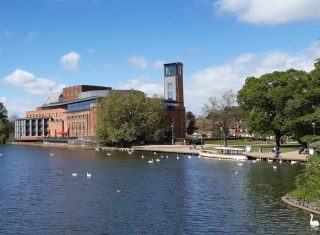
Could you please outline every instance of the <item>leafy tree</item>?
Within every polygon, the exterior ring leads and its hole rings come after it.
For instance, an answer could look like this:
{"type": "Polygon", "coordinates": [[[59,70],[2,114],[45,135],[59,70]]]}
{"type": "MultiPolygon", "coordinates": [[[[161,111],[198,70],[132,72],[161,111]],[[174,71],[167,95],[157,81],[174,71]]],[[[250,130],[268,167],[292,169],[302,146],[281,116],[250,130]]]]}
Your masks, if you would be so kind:
{"type": "Polygon", "coordinates": [[[188,135],[192,135],[197,128],[195,126],[196,122],[195,121],[195,115],[193,115],[193,113],[189,111],[188,113],[187,111],[186,118],[189,122],[187,129],[187,133],[188,135]]]}
{"type": "Polygon", "coordinates": [[[315,133],[318,135],[310,139],[316,140],[320,140],[320,62],[318,59],[314,65],[316,67],[308,75],[308,82],[301,95],[300,99],[295,101],[294,103],[298,103],[298,107],[300,111],[299,118],[292,121],[292,126],[295,131],[295,134],[301,143],[306,144],[303,139],[304,136],[313,134],[313,128],[312,123],[316,124],[315,125],[315,133]]]}
{"type": "Polygon", "coordinates": [[[147,137],[161,138],[164,134],[165,128],[165,118],[163,106],[163,99],[159,98],[160,97],[147,98],[145,94],[141,92],[132,90],[128,92],[113,92],[104,98],[99,104],[99,110],[97,128],[97,137],[100,141],[116,143],[127,144],[138,139],[144,139],[147,137]]]}
{"type": "Polygon", "coordinates": [[[290,69],[290,70],[283,72],[276,72],[265,74],[258,78],[254,77],[247,78],[245,84],[238,93],[237,100],[241,108],[248,113],[248,130],[255,133],[267,133],[271,132],[275,134],[277,148],[280,148],[280,139],[282,135],[296,132],[296,120],[310,111],[310,100],[306,97],[305,92],[309,82],[309,78],[307,72],[290,69]]]}
{"type": "Polygon", "coordinates": [[[236,105],[236,94],[231,90],[229,90],[219,99],[215,97],[210,97],[209,102],[205,104],[203,108],[203,112],[207,119],[212,123],[214,127],[219,128],[223,134],[224,144],[227,147],[227,139],[226,137],[229,133],[229,128],[235,125],[236,122],[239,121],[240,114],[240,110],[236,105]]]}
{"type": "Polygon", "coordinates": [[[8,126],[7,115],[7,111],[4,105],[0,101],[0,144],[6,143],[5,142],[5,141],[8,137],[8,126]]]}

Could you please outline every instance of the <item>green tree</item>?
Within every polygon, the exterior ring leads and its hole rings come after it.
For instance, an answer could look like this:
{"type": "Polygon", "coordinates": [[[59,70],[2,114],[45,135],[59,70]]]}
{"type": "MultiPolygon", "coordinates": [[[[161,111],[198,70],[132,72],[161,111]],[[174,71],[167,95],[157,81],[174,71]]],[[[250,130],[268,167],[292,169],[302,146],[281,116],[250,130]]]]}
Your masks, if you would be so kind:
{"type": "Polygon", "coordinates": [[[239,121],[240,111],[236,104],[236,94],[232,90],[228,90],[219,100],[217,97],[210,97],[209,102],[204,105],[203,109],[203,113],[206,118],[212,123],[214,128],[220,128],[221,132],[222,132],[224,141],[224,145],[227,146],[227,138],[226,138],[229,134],[229,129],[234,126],[237,121],[239,121]]]}
{"type": "Polygon", "coordinates": [[[6,143],[5,142],[8,137],[8,124],[7,115],[7,111],[4,105],[0,101],[0,144],[6,143]]]}
{"type": "Polygon", "coordinates": [[[193,115],[193,113],[189,111],[188,113],[187,111],[186,118],[187,119],[189,123],[187,129],[187,133],[188,135],[192,135],[197,128],[196,129],[195,123],[196,125],[195,119],[195,115],[193,115]]]}
{"type": "Polygon", "coordinates": [[[165,118],[163,106],[163,99],[159,98],[160,97],[147,98],[145,94],[141,92],[132,90],[128,92],[112,92],[99,103],[99,110],[97,126],[97,137],[99,141],[126,144],[138,139],[144,139],[147,137],[159,138],[163,137],[165,130],[165,118]]]}
{"type": "Polygon", "coordinates": [[[308,86],[310,80],[306,72],[291,69],[284,72],[276,72],[265,74],[258,78],[254,77],[247,78],[245,84],[238,93],[237,100],[241,108],[248,113],[248,130],[255,133],[274,133],[276,140],[276,144],[279,149],[281,135],[295,133],[297,125],[296,121],[302,116],[310,111],[310,100],[306,97],[305,92],[308,86]]]}
{"type": "Polygon", "coordinates": [[[300,112],[299,114],[299,118],[292,120],[292,126],[295,131],[295,136],[299,139],[300,143],[306,144],[303,139],[305,139],[304,136],[312,136],[314,131],[316,135],[309,139],[314,141],[316,140],[320,140],[320,62],[318,59],[314,65],[316,67],[308,75],[308,82],[301,95],[300,94],[300,98],[293,102],[300,112]]]}

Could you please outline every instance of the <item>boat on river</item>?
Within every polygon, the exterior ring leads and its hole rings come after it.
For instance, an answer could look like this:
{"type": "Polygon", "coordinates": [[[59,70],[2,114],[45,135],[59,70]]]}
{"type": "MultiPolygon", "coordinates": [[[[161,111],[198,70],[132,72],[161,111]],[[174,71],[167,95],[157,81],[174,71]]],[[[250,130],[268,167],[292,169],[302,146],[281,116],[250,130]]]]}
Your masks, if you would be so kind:
{"type": "Polygon", "coordinates": [[[199,152],[199,155],[202,157],[212,158],[221,159],[225,159],[242,160],[246,160],[248,159],[246,155],[246,150],[241,148],[225,147],[214,147],[213,150],[203,150],[199,152]]]}

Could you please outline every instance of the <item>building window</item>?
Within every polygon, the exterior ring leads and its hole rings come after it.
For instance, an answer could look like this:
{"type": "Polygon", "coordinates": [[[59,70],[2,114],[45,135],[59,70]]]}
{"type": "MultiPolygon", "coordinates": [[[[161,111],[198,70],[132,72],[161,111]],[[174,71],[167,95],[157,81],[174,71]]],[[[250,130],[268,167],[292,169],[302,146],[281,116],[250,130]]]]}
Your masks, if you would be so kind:
{"type": "Polygon", "coordinates": [[[169,83],[167,84],[168,86],[168,100],[173,100],[173,93],[174,95],[173,87],[173,83],[169,83]]]}
{"type": "Polygon", "coordinates": [[[170,65],[165,65],[165,76],[175,76],[176,74],[176,64],[168,64],[170,65]]]}

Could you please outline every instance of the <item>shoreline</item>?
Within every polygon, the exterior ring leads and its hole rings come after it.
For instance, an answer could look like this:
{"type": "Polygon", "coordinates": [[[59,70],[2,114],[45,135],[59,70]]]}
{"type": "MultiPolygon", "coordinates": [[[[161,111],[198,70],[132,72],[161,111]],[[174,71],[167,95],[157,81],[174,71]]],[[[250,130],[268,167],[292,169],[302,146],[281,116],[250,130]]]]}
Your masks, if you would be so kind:
{"type": "Polygon", "coordinates": [[[286,194],[285,196],[281,197],[281,200],[287,204],[300,209],[316,214],[320,215],[320,206],[317,206],[312,203],[304,202],[306,201],[300,201],[291,196],[292,195],[286,194]]]}

